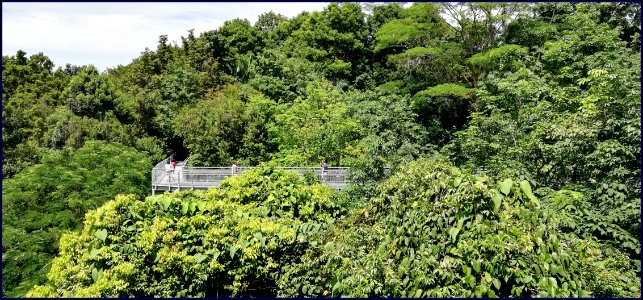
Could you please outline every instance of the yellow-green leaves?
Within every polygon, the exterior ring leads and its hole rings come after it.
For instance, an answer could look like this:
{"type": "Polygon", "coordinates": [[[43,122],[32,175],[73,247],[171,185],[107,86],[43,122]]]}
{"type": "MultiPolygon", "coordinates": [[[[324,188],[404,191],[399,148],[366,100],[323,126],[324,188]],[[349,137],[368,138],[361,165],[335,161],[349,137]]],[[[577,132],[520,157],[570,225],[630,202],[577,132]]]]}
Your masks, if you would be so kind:
{"type": "Polygon", "coordinates": [[[96,237],[102,241],[105,242],[107,235],[107,230],[105,229],[104,229],[97,231],[95,234],[96,237]]]}
{"type": "Polygon", "coordinates": [[[169,197],[167,197],[163,196],[160,201],[162,205],[164,210],[167,210],[169,208],[172,201],[173,200],[169,197]]]}
{"type": "Polygon", "coordinates": [[[194,255],[194,258],[197,263],[200,263],[207,258],[207,255],[205,255],[201,253],[196,253],[198,254],[194,255]]]}
{"type": "Polygon", "coordinates": [[[91,274],[92,278],[94,282],[98,281],[101,276],[103,272],[103,269],[98,270],[95,268],[93,268],[91,274]]]}
{"type": "Polygon", "coordinates": [[[232,244],[229,248],[229,250],[230,258],[234,258],[234,256],[236,252],[238,249],[233,245],[232,244]]]}
{"type": "MultiPolygon", "coordinates": [[[[149,197],[143,203],[132,196],[120,196],[87,215],[85,228],[80,232],[73,232],[61,241],[61,253],[50,272],[50,285],[56,287],[56,296],[127,296],[135,294],[169,297],[179,296],[202,296],[207,292],[208,277],[215,276],[231,283],[218,290],[223,295],[250,295],[248,282],[269,282],[281,276],[281,268],[299,258],[308,247],[314,247],[325,242],[319,238],[339,212],[331,199],[332,192],[321,184],[306,186],[297,174],[265,167],[253,170],[225,181],[221,188],[208,191],[184,191],[149,197]],[[116,271],[131,265],[131,272],[116,271]],[[109,234],[110,245],[104,246],[109,234]],[[295,210],[302,212],[296,216],[295,210]]],[[[308,284],[307,291],[313,293],[319,289],[308,284]]]]}
{"type": "Polygon", "coordinates": [[[93,249],[91,249],[90,254],[90,258],[93,259],[100,253],[100,250],[95,248],[93,249]]]}

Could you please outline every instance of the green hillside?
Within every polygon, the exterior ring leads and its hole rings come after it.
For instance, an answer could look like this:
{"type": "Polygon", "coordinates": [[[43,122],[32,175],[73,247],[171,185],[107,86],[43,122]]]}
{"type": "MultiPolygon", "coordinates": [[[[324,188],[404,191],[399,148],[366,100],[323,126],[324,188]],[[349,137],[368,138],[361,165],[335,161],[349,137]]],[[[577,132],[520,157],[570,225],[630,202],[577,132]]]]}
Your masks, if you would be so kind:
{"type": "Polygon", "coordinates": [[[221,27],[197,34],[190,29],[178,44],[161,35],[156,49],[146,49],[129,64],[99,72],[93,65],[56,67],[44,53],[3,56],[3,295],[11,297],[118,297],[141,296],[176,297],[258,296],[385,297],[640,297],[641,164],[640,5],[633,3],[416,3],[406,7],[396,3],[332,3],[321,12],[303,12],[292,19],[272,12],[261,14],[255,24],[240,19],[228,20],[221,27]],[[185,191],[151,196],[150,168],[170,155],[198,166],[229,166],[233,159],[241,166],[259,166],[206,191],[185,191]],[[279,166],[318,166],[323,158],[331,167],[350,166],[352,185],[338,193],[309,178],[275,168],[279,166]]]}

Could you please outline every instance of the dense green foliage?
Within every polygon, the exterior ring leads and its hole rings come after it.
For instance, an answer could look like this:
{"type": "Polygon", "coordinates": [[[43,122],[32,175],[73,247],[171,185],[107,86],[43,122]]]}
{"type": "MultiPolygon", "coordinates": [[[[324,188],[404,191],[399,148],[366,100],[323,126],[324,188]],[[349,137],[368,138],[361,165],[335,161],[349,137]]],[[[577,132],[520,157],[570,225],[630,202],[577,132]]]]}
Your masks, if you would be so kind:
{"type": "Polygon", "coordinates": [[[13,178],[3,181],[2,201],[3,215],[3,287],[5,291],[15,291],[6,296],[17,296],[27,291],[35,284],[43,284],[52,259],[58,252],[58,240],[65,231],[80,229],[85,211],[96,208],[119,194],[127,194],[140,196],[147,194],[149,187],[149,157],[130,148],[117,144],[95,141],[90,141],[78,150],[66,150],[56,151],[44,156],[41,164],[28,167],[13,178]]]}
{"type": "Polygon", "coordinates": [[[120,193],[145,195],[150,166],[171,154],[201,166],[226,166],[235,159],[244,167],[266,162],[281,166],[317,166],[322,158],[332,166],[350,166],[352,185],[339,194],[268,167],[227,182],[223,189],[158,196],[142,201],[124,195],[87,215],[83,230],[65,235],[48,283],[32,290],[32,296],[202,296],[206,295],[429,296],[633,296],[641,273],[640,254],[640,5],[629,3],[453,3],[378,4],[332,3],[323,10],[288,18],[273,12],[262,14],[255,24],[239,19],[226,21],[221,27],[197,35],[190,29],[178,44],[160,35],[156,49],[146,49],[129,64],[100,73],[92,66],[67,66],[56,69],[42,52],[28,57],[24,51],[3,58],[3,104],[4,180],[3,201],[5,225],[25,217],[29,222],[4,227],[5,294],[20,296],[44,279],[38,273],[57,251],[59,232],[76,228],[85,213],[120,193]],[[310,222],[317,233],[296,238],[277,236],[277,232],[299,232],[299,224],[310,222]],[[301,210],[273,203],[289,199],[299,204],[318,203],[303,218],[301,210]],[[90,173],[90,162],[110,167],[117,156],[124,164],[90,173]],[[270,233],[261,232],[259,222],[276,225],[270,233]],[[84,146],[103,154],[91,158],[84,146]],[[273,246],[260,242],[261,237],[274,240],[273,246]],[[21,278],[16,268],[28,270],[21,278]]]}
{"type": "Polygon", "coordinates": [[[301,263],[289,267],[279,284],[283,296],[300,295],[325,295],[361,297],[385,296],[402,297],[450,297],[455,296],[474,297],[535,297],[582,297],[593,296],[612,297],[631,296],[638,288],[639,282],[625,254],[610,247],[604,247],[591,239],[584,239],[560,231],[567,219],[560,216],[556,209],[543,209],[541,202],[532,192],[530,183],[525,180],[495,179],[485,175],[472,175],[441,161],[419,160],[409,164],[400,172],[385,182],[365,208],[357,210],[343,222],[327,233],[324,247],[309,248],[301,263]]]}
{"type": "Polygon", "coordinates": [[[315,235],[333,225],[334,218],[343,211],[331,198],[331,190],[321,184],[303,185],[303,179],[295,173],[277,170],[264,166],[223,182],[220,189],[205,191],[192,191],[149,197],[143,202],[129,196],[120,196],[86,215],[84,231],[64,235],[61,240],[61,254],[54,262],[48,277],[53,286],[39,286],[26,296],[45,297],[123,297],[131,295],[153,295],[165,297],[198,296],[257,296],[273,294],[283,267],[297,262],[305,249],[315,245],[315,235]]]}

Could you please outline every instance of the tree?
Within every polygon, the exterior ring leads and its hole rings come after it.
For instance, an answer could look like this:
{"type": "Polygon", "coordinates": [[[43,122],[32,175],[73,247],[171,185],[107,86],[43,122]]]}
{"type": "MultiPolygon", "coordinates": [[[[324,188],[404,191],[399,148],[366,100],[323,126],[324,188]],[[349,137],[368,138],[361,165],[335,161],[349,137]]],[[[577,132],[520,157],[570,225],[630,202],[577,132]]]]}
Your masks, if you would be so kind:
{"type": "Polygon", "coordinates": [[[275,117],[276,122],[272,125],[270,129],[279,145],[279,153],[274,157],[286,165],[316,165],[320,159],[324,159],[331,165],[341,165],[343,153],[348,145],[359,136],[359,124],[355,119],[350,117],[347,96],[344,92],[332,87],[328,83],[312,82],[307,89],[307,98],[297,98],[293,104],[281,104],[275,117]]]}
{"type": "Polygon", "coordinates": [[[53,263],[47,285],[36,286],[27,296],[33,297],[115,297],[138,296],[185,297],[242,296],[274,296],[277,282],[285,265],[296,264],[305,249],[316,245],[319,233],[329,227],[343,211],[335,202],[332,191],[321,184],[305,185],[302,178],[294,172],[278,170],[263,164],[258,168],[223,181],[220,188],[206,191],[188,191],[148,197],[145,201],[137,201],[134,197],[121,195],[97,209],[87,213],[85,226],[81,231],[68,233],[62,237],[60,254],[53,263]]]}
{"type": "Polygon", "coordinates": [[[42,134],[47,128],[45,120],[53,111],[55,106],[60,104],[61,93],[69,79],[59,72],[53,73],[53,63],[40,52],[27,58],[24,51],[19,50],[15,56],[3,58],[3,150],[5,159],[3,163],[3,175],[10,177],[27,167],[38,162],[41,156],[42,134]]]}
{"type": "Polygon", "coordinates": [[[462,42],[469,56],[478,53],[486,51],[496,46],[498,42],[503,35],[509,23],[520,14],[525,11],[525,4],[515,3],[443,3],[441,6],[443,12],[447,14],[454,24],[450,24],[455,30],[457,38],[462,42]]]}
{"type": "Polygon", "coordinates": [[[191,107],[185,107],[172,121],[174,131],[183,139],[185,147],[190,151],[190,160],[194,165],[217,166],[224,166],[229,164],[231,159],[238,158],[239,152],[243,138],[243,123],[244,103],[239,92],[240,85],[231,85],[216,94],[211,93],[191,107]]]}
{"type": "Polygon", "coordinates": [[[270,161],[270,155],[277,151],[277,145],[272,141],[269,130],[269,125],[275,121],[274,117],[276,112],[277,104],[273,101],[261,95],[256,95],[249,98],[243,113],[244,129],[244,133],[239,152],[239,157],[243,159],[249,165],[257,165],[261,162],[270,161]]]}
{"type": "Polygon", "coordinates": [[[640,163],[637,132],[640,128],[638,117],[639,98],[634,91],[639,90],[639,61],[620,39],[618,30],[610,30],[607,24],[601,23],[599,5],[580,4],[569,8],[572,13],[560,18],[556,17],[557,35],[546,41],[540,49],[531,51],[515,45],[505,45],[474,56],[468,60],[474,65],[486,64],[493,70],[481,79],[476,106],[479,112],[473,115],[468,128],[457,134],[455,140],[442,150],[459,164],[474,167],[486,166],[496,173],[508,168],[516,169],[542,186],[556,190],[567,189],[583,194],[590,209],[584,222],[591,226],[582,232],[614,245],[634,257],[639,250],[636,236],[640,223],[634,211],[641,205],[635,200],[640,196],[637,184],[640,163]]]}
{"type": "Polygon", "coordinates": [[[314,63],[316,71],[322,73],[330,80],[347,80],[351,81],[366,70],[363,59],[365,52],[366,38],[367,32],[364,15],[359,5],[354,3],[346,3],[340,4],[332,3],[321,12],[314,12],[306,17],[300,27],[287,38],[283,45],[287,55],[308,60],[314,63]]]}
{"type": "Polygon", "coordinates": [[[131,194],[137,197],[145,195],[149,189],[149,169],[152,163],[147,156],[131,148],[117,144],[98,141],[89,141],[81,148],[77,150],[66,149],[49,153],[43,157],[42,163],[26,168],[14,177],[3,181],[3,292],[10,297],[23,296],[33,285],[44,283],[53,258],[58,253],[59,239],[64,232],[78,229],[82,224],[84,214],[90,209],[97,207],[118,194],[131,194]]]}
{"type": "Polygon", "coordinates": [[[516,181],[509,178],[495,178],[463,172],[438,158],[414,160],[380,186],[379,193],[364,208],[355,210],[334,228],[324,234],[322,247],[308,249],[300,264],[289,265],[278,283],[282,296],[303,295],[311,296],[398,297],[441,297],[580,296],[634,296],[640,282],[629,265],[625,254],[590,240],[559,232],[561,221],[557,211],[544,209],[526,180],[516,181]]]}
{"type": "Polygon", "coordinates": [[[262,39],[265,43],[265,45],[272,48],[275,47],[278,42],[278,38],[275,33],[278,28],[280,23],[288,20],[288,18],[280,14],[277,14],[272,11],[268,12],[260,15],[254,25],[254,28],[259,32],[262,37],[262,39]]]}
{"type": "Polygon", "coordinates": [[[69,84],[63,92],[63,101],[70,111],[76,115],[96,118],[100,118],[100,114],[114,109],[115,94],[105,76],[100,75],[94,66],[90,66],[85,68],[77,75],[71,78],[69,84]]]}

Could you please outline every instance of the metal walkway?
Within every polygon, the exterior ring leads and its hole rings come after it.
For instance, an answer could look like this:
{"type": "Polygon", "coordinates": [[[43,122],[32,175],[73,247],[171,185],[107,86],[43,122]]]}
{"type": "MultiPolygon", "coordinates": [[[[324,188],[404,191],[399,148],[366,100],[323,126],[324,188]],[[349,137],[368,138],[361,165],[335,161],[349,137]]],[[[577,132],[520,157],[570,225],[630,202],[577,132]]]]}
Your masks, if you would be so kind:
{"type": "MultiPolygon", "coordinates": [[[[187,166],[187,160],[177,162],[177,166],[173,172],[169,172],[165,170],[165,160],[156,165],[151,171],[152,193],[178,190],[187,189],[207,189],[214,186],[219,187],[220,182],[228,177],[233,176],[231,167],[197,167],[187,166]]],[[[322,176],[321,167],[278,167],[278,169],[288,170],[297,172],[301,176],[307,173],[313,173],[320,181],[331,188],[339,190],[343,189],[348,185],[347,176],[349,169],[348,167],[329,167],[327,172],[322,176]]],[[[237,172],[233,175],[238,175],[255,168],[253,167],[238,167],[237,172]]]]}

